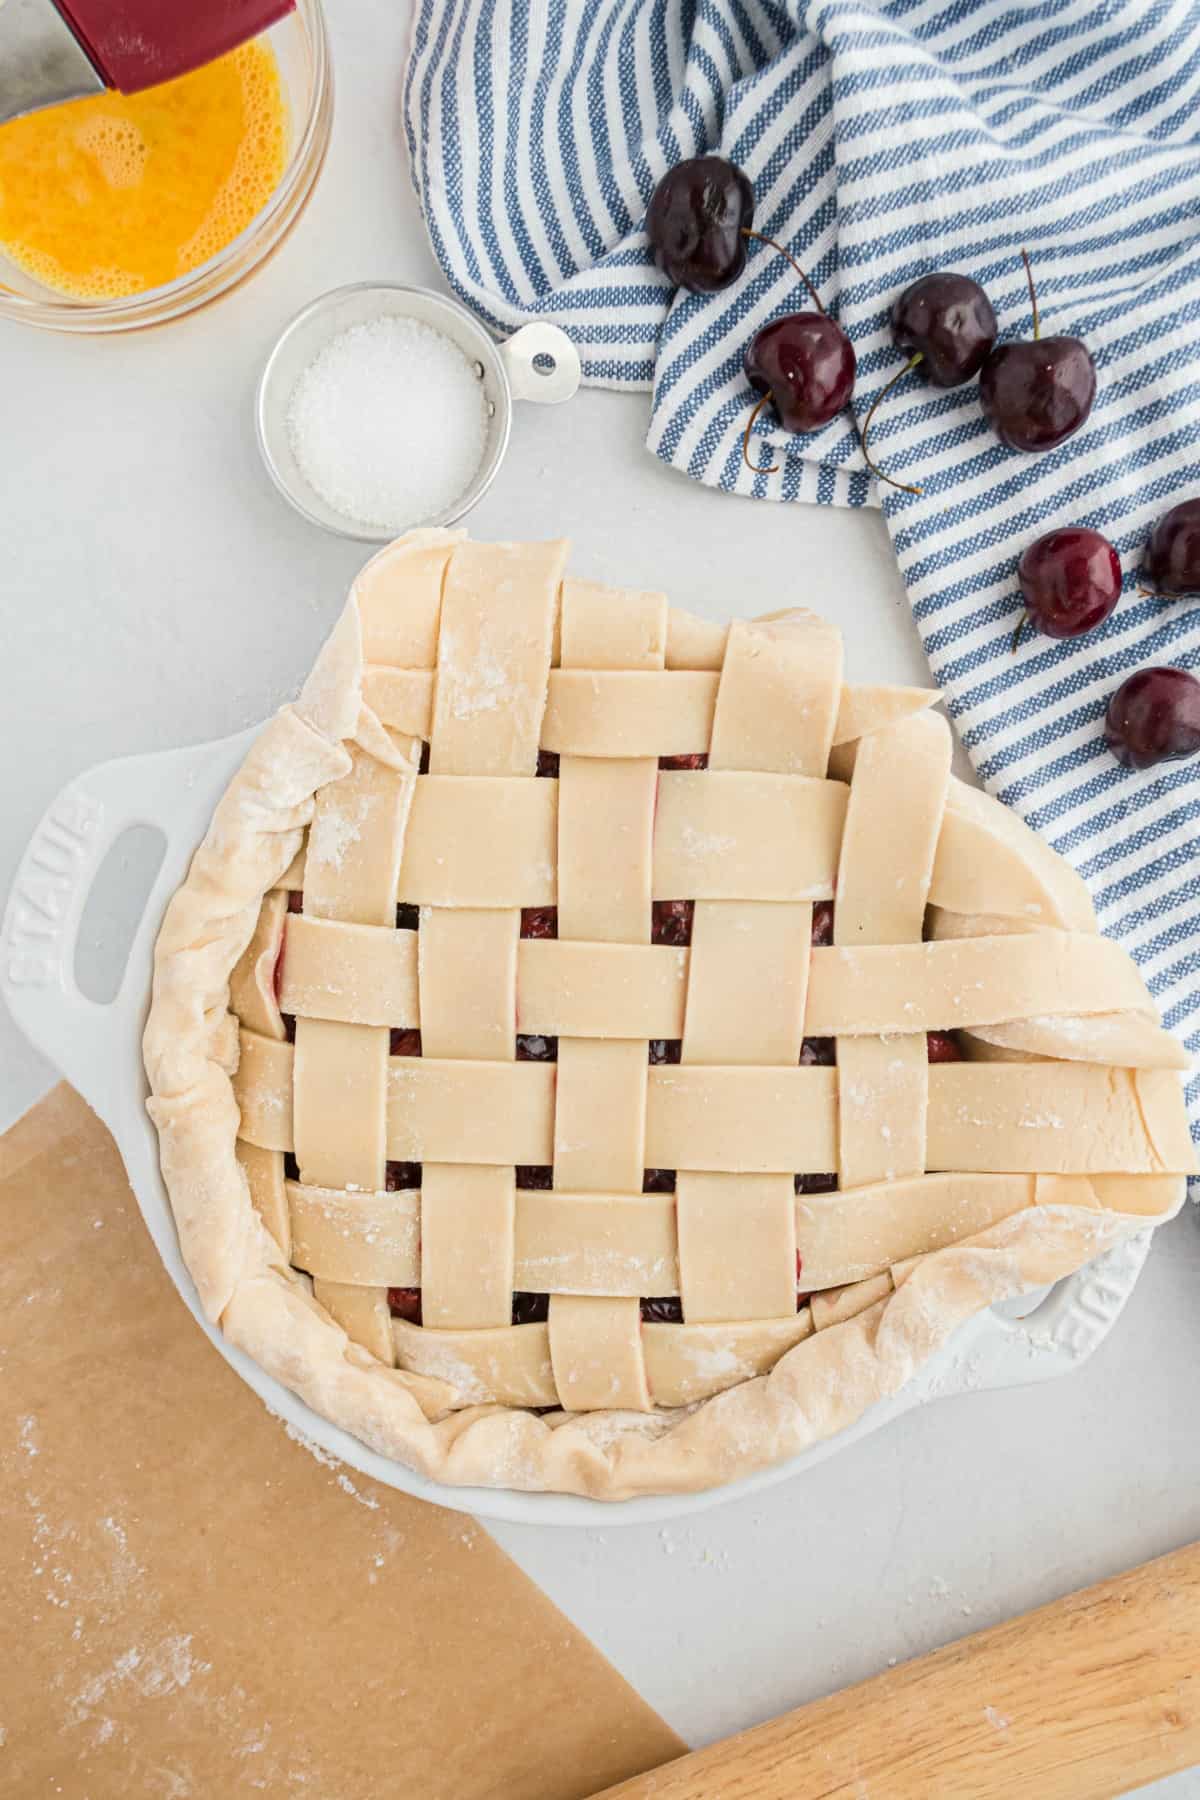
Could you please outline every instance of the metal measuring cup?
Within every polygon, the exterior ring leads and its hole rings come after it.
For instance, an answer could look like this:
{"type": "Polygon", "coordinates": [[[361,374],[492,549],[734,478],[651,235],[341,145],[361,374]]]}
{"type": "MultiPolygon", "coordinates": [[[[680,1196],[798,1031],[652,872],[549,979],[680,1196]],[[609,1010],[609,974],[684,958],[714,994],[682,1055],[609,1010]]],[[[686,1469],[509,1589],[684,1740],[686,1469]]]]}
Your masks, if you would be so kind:
{"type": "Polygon", "coordinates": [[[578,352],[565,331],[545,321],[532,321],[499,345],[460,303],[435,291],[403,285],[362,283],[335,289],[309,304],[287,324],[269,356],[259,383],[256,405],[257,437],[263,460],[278,489],[302,516],[334,533],[364,542],[385,542],[414,525],[449,526],[470,511],[491,485],[504,457],[510,435],[514,399],[554,405],[570,399],[579,388],[581,373],[578,352]],[[459,347],[474,366],[487,398],[488,429],[481,462],[469,487],[440,515],[392,522],[388,527],[366,525],[337,512],[310,486],[300,469],[290,442],[287,420],[290,398],[302,373],[330,340],[349,328],[384,315],[408,317],[428,324],[459,347]]]}

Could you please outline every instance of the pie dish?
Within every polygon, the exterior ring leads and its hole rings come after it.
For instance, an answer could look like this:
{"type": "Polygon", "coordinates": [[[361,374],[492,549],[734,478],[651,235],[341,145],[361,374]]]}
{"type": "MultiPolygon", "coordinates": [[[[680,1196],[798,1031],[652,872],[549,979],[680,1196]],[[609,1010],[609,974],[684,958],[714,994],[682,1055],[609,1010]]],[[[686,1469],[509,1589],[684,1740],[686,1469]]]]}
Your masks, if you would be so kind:
{"type": "Polygon", "coordinates": [[[845,685],[840,634],[808,610],[718,624],[669,606],[665,597],[566,577],[564,543],[475,545],[458,532],[413,531],[369,562],[298,700],[268,723],[233,780],[161,926],[144,1048],[161,1161],[185,1258],[207,1316],[271,1373],[373,1448],[443,1482],[619,1497],[712,1488],[798,1453],[897,1390],[971,1314],[1069,1272],[1177,1209],[1195,1165],[1178,1074],[1186,1063],[1124,950],[1101,936],[1082,880],[1002,805],[951,776],[951,735],[928,690],[845,685]]]}

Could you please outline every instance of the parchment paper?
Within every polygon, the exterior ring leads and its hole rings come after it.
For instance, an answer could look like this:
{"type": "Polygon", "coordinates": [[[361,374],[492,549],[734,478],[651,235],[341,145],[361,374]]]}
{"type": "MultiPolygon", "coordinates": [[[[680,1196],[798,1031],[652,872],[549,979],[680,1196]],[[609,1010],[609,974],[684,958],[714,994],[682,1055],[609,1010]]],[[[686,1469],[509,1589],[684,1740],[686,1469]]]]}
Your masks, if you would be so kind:
{"type": "Polygon", "coordinates": [[[473,1521],[378,1486],[291,1437],[206,1341],[159,1263],[109,1134],[73,1091],[60,1085],[0,1142],[0,1794],[81,1800],[298,1795],[310,1800],[575,1800],[681,1753],[682,1743],[473,1521]]]}

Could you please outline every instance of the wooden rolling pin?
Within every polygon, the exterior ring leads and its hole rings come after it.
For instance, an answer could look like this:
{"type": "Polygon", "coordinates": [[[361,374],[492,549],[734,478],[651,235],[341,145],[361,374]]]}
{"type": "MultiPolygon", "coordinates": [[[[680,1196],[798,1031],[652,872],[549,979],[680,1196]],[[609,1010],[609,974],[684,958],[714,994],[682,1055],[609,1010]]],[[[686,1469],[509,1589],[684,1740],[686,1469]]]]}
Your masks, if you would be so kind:
{"type": "Polygon", "coordinates": [[[1200,1762],[1200,1544],[1195,1544],[607,1790],[601,1800],[1014,1800],[1106,1800],[1200,1762]]]}

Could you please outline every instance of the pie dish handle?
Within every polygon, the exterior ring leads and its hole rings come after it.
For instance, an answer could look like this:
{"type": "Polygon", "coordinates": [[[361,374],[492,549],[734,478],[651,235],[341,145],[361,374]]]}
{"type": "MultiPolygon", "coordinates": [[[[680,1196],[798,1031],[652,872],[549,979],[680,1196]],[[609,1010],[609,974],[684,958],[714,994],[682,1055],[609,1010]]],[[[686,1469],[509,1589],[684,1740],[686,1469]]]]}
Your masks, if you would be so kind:
{"type": "Polygon", "coordinates": [[[498,347],[514,399],[543,404],[558,404],[571,399],[580,387],[581,367],[579,353],[567,333],[547,321],[534,321],[520,329],[498,347]]]}
{"type": "Polygon", "coordinates": [[[1150,1248],[1152,1230],[1138,1231],[1039,1295],[1031,1308],[1016,1318],[993,1307],[970,1322],[961,1347],[945,1369],[939,1368],[937,1380],[940,1392],[999,1389],[1053,1379],[1078,1367],[1099,1347],[1116,1323],[1135,1286],[1150,1248]]]}
{"type": "Polygon", "coordinates": [[[168,897],[178,884],[216,803],[257,731],[251,731],[220,742],[114,760],[97,766],[70,781],[47,807],[18,864],[0,931],[0,989],[17,1024],[111,1128],[130,1095],[144,1092],[140,1040],[149,993],[154,941],[168,897]],[[107,1004],[88,999],[76,983],[75,960],[80,928],[96,874],[123,832],[140,825],[156,829],[165,841],[162,859],[138,917],[117,995],[107,1004]]]}

